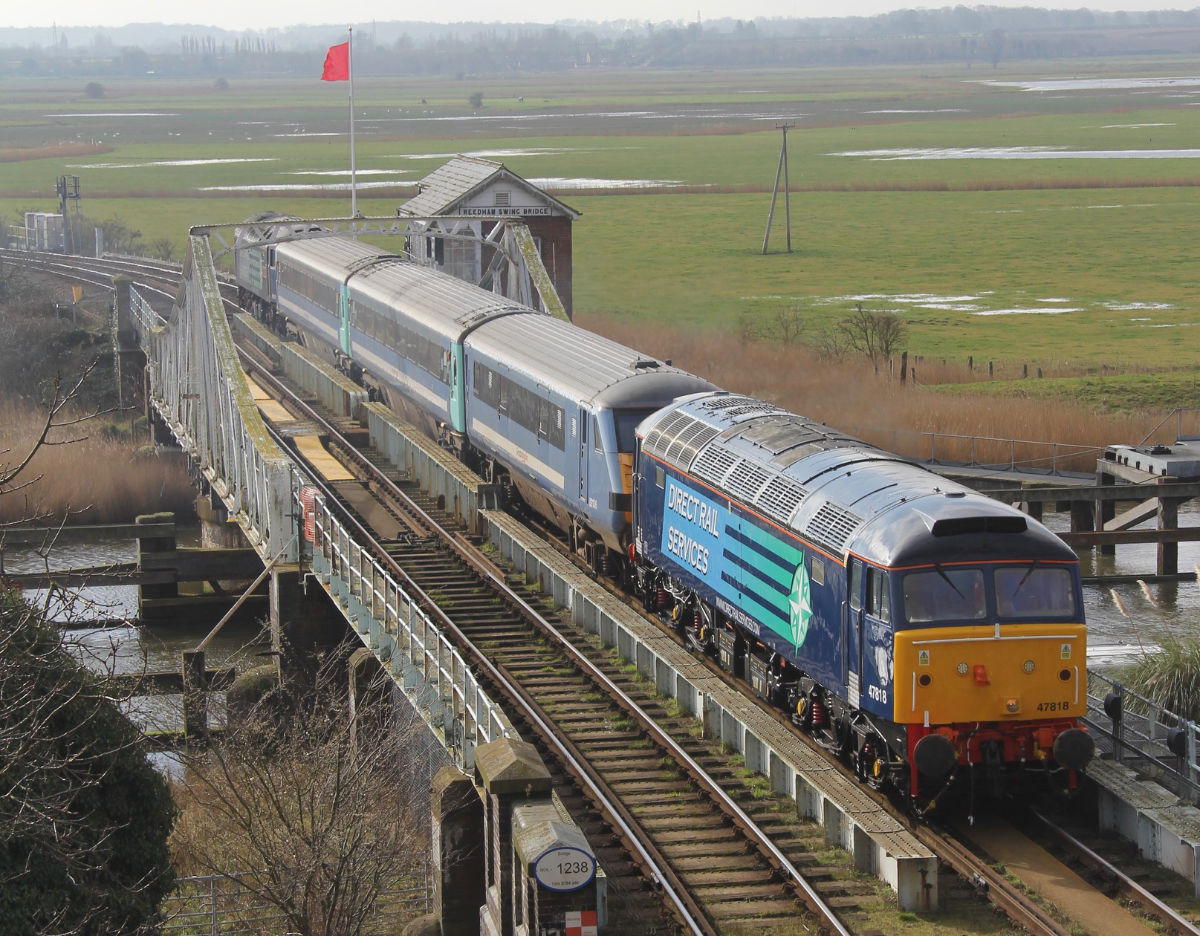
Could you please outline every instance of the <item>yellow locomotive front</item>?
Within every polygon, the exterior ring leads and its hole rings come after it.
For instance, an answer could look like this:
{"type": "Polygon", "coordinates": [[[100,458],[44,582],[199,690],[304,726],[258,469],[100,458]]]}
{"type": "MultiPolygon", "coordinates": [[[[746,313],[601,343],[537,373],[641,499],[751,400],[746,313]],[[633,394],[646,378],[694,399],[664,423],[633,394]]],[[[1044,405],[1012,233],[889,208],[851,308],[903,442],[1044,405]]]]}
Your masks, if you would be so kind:
{"type": "Polygon", "coordinates": [[[1094,742],[1077,722],[1086,712],[1086,627],[1083,621],[1077,565],[1070,561],[944,563],[902,571],[903,623],[894,633],[894,721],[906,727],[912,790],[945,780],[966,767],[984,771],[998,792],[1007,785],[1006,773],[1013,771],[1065,771],[1064,784],[1071,786],[1094,752],[1094,742]]]}

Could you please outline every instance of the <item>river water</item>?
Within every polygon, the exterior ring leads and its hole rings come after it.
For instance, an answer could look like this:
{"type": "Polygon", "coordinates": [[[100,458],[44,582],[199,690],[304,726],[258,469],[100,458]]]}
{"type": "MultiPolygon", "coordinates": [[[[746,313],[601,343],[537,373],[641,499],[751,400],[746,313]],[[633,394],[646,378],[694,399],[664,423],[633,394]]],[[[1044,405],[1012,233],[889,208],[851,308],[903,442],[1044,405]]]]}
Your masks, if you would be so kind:
{"type": "MultiPolygon", "coordinates": [[[[1150,584],[1145,591],[1137,583],[1110,587],[1086,586],[1083,593],[1089,630],[1089,663],[1095,667],[1123,663],[1156,646],[1166,636],[1200,631],[1200,582],[1150,584]]],[[[181,651],[192,649],[205,635],[208,628],[124,627],[64,629],[69,647],[84,663],[98,671],[122,674],[179,669],[181,651]]],[[[4,553],[4,568],[15,573],[135,561],[137,547],[133,540],[73,539],[55,546],[48,560],[32,549],[10,549],[4,553]]],[[[31,601],[46,603],[51,617],[60,621],[114,619],[137,616],[137,586],[83,588],[65,602],[42,590],[25,593],[31,601]]],[[[268,648],[262,632],[245,626],[223,632],[208,645],[209,667],[233,666],[241,670],[265,662],[268,648]]],[[[1081,574],[1149,574],[1156,568],[1154,545],[1119,546],[1116,556],[1098,556],[1089,551],[1081,553],[1081,574]]],[[[169,729],[181,728],[178,696],[134,699],[126,707],[142,726],[169,729]]],[[[1193,570],[1200,561],[1200,543],[1180,543],[1180,571],[1193,570]]],[[[1055,531],[1069,530],[1069,515],[1047,513],[1044,520],[1055,531]]],[[[1194,506],[1181,510],[1181,525],[1197,524],[1194,506]]],[[[220,719],[223,697],[214,693],[213,712],[220,719]]],[[[180,530],[180,543],[187,546],[188,532],[180,530]]]]}
{"type": "MultiPolygon", "coordinates": [[[[207,633],[209,627],[75,627],[64,625],[64,638],[69,650],[91,669],[102,673],[129,674],[180,669],[182,651],[192,649],[207,633]]],[[[70,536],[54,546],[46,558],[33,548],[8,548],[3,557],[6,572],[26,573],[136,561],[136,541],[125,539],[92,538],[84,540],[70,536]]],[[[49,618],[64,622],[130,618],[137,616],[137,586],[84,587],[68,595],[44,590],[26,590],[26,599],[46,608],[49,618]]],[[[207,665],[211,668],[235,666],[239,671],[263,663],[269,646],[259,629],[229,626],[207,646],[207,665]]],[[[182,723],[179,695],[134,698],[122,706],[138,725],[146,729],[181,730],[182,723]]],[[[224,693],[210,695],[210,715],[218,725],[223,719],[224,693]]],[[[179,530],[180,545],[195,545],[198,541],[198,531],[179,530]]]]}

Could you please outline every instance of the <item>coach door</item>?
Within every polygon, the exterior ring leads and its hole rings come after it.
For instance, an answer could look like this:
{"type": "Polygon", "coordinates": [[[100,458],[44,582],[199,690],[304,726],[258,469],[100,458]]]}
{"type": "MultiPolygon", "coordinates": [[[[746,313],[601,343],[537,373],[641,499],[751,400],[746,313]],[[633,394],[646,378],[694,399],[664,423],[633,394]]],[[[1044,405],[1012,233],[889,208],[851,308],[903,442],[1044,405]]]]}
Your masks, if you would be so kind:
{"type": "Polygon", "coordinates": [[[575,439],[578,455],[578,500],[580,504],[586,506],[587,502],[587,493],[591,418],[589,411],[583,407],[579,407],[577,418],[572,420],[576,427],[575,439]]]}
{"type": "Polygon", "coordinates": [[[863,630],[863,621],[868,589],[869,568],[858,559],[851,557],[848,567],[848,596],[843,605],[842,651],[841,672],[843,683],[846,687],[847,701],[854,706],[859,705],[859,675],[861,671],[861,637],[863,630]]]}

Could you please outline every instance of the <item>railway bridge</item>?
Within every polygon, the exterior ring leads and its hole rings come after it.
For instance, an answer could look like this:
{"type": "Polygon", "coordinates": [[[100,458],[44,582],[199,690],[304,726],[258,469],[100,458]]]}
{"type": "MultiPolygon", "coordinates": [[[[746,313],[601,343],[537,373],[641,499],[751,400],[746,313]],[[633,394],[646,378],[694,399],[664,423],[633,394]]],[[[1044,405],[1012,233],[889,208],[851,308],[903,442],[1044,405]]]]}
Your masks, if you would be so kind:
{"type": "MultiPolygon", "coordinates": [[[[724,684],[519,523],[495,509],[491,488],[367,399],[365,391],[296,345],[281,342],[248,316],[238,314],[223,292],[207,229],[193,229],[175,301],[154,301],[139,287],[118,286],[116,338],[123,351],[138,345],[146,355],[148,405],[192,459],[210,494],[260,557],[269,585],[271,635],[286,670],[286,649],[305,646],[320,597],[360,637],[364,655],[374,660],[420,713],[455,765],[435,778],[435,859],[441,866],[436,899],[444,932],[532,933],[545,926],[601,926],[622,910],[608,907],[607,890],[621,861],[652,886],[677,927],[686,932],[719,933],[753,902],[763,932],[790,932],[797,903],[827,932],[852,932],[848,903],[831,900],[769,826],[777,820],[730,796],[705,770],[699,750],[676,740],[650,709],[656,697],[670,700],[669,709],[744,759],[745,773],[768,792],[794,801],[796,815],[817,821],[824,843],[846,849],[855,867],[890,883],[904,909],[927,910],[938,907],[940,868],[989,881],[992,896],[1033,932],[1054,932],[991,870],[898,819],[746,698],[724,684]],[[370,533],[379,510],[352,494],[361,472],[298,457],[298,439],[318,424],[344,426],[355,415],[378,458],[418,482],[435,505],[458,520],[452,529],[413,503],[415,522],[439,531],[477,575],[503,591],[504,606],[534,624],[539,642],[558,639],[565,619],[640,677],[648,689],[641,699],[621,688],[602,659],[567,645],[552,662],[517,659],[498,664],[443,607],[468,601],[456,591],[450,601],[415,572],[423,558],[394,543],[381,549],[370,533]],[[656,788],[622,790],[603,764],[619,748],[636,753],[648,738],[655,748],[649,760],[673,766],[656,788]],[[606,729],[615,732],[600,750],[572,738],[563,726],[598,686],[618,701],[606,729]],[[663,812],[663,783],[673,790],[684,775],[717,819],[663,812]],[[563,660],[585,674],[587,690],[558,688],[554,707],[532,698],[532,684],[558,674],[563,660]],[[303,389],[305,399],[281,414],[266,392],[275,370],[303,389]],[[584,792],[578,801],[556,794],[563,775],[584,792]],[[489,544],[489,556],[467,555],[471,537],[489,544]],[[482,855],[463,854],[468,841],[486,842],[482,855]],[[731,865],[734,852],[751,854],[751,864],[731,865]],[[585,816],[594,808],[604,819],[599,827],[585,816]]],[[[1099,693],[1093,701],[1095,727],[1111,735],[1118,753],[1175,770],[1200,793],[1194,766],[1184,770],[1166,742],[1171,713],[1142,714],[1113,729],[1099,693]]],[[[1133,824],[1138,839],[1179,866],[1198,852],[1185,835],[1117,797],[1113,823],[1133,824]]],[[[1193,766],[1198,731],[1189,724],[1183,744],[1193,766]]],[[[626,923],[646,910],[635,898],[625,898],[626,923]]]]}

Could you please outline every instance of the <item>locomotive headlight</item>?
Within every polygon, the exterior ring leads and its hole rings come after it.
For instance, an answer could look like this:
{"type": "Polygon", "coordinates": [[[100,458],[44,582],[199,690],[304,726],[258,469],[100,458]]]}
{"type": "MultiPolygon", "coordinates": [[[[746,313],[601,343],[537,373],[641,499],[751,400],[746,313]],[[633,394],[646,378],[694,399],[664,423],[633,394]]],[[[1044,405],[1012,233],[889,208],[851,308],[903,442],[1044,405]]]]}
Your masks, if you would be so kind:
{"type": "Polygon", "coordinates": [[[968,674],[969,670],[968,664],[964,662],[959,662],[961,663],[957,664],[956,671],[959,676],[965,676],[968,674]]]}
{"type": "Polygon", "coordinates": [[[1006,699],[1005,707],[1006,711],[1011,714],[1014,714],[1018,712],[1020,708],[1019,700],[1014,698],[1006,699]]]}
{"type": "Polygon", "coordinates": [[[1024,661],[1022,668],[1026,674],[1032,674],[1035,670],[1035,663],[1032,659],[1024,661]]]}

